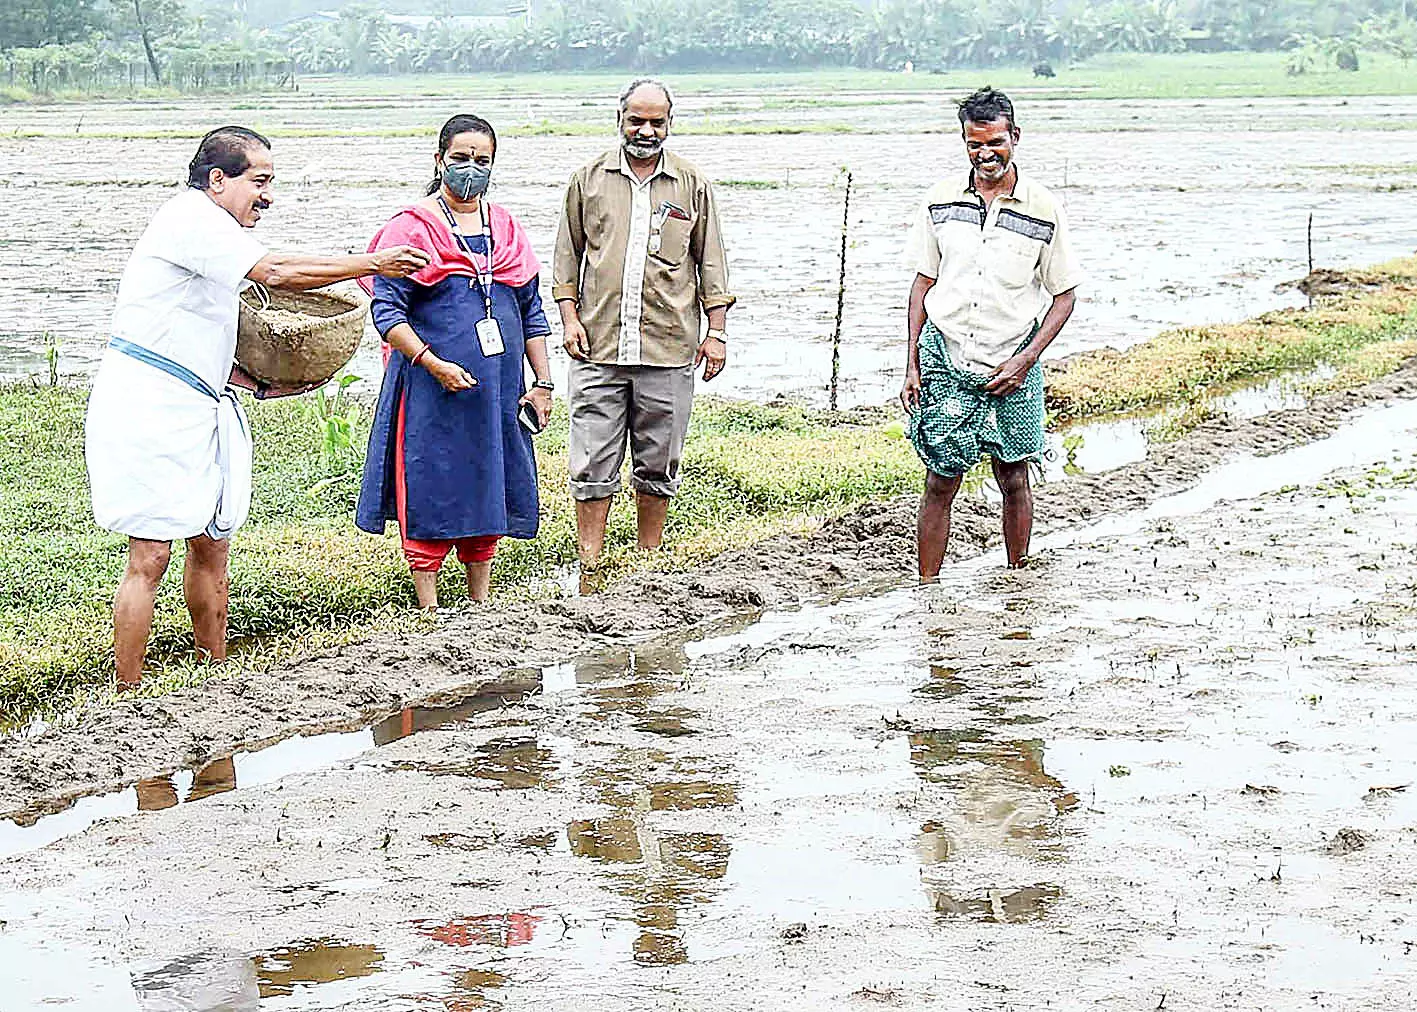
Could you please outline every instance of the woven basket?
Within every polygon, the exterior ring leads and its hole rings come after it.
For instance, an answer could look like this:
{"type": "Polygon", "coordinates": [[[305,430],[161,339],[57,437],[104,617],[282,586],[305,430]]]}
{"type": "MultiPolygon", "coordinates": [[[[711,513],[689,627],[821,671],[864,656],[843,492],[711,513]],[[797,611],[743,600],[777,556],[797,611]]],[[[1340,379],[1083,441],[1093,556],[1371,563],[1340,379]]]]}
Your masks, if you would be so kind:
{"type": "Polygon", "coordinates": [[[322,383],[330,379],[353,357],[362,336],[367,303],[351,292],[327,289],[321,291],[297,292],[259,289],[254,295],[249,292],[242,297],[237,336],[236,361],[251,377],[272,385],[301,385],[322,383]]]}

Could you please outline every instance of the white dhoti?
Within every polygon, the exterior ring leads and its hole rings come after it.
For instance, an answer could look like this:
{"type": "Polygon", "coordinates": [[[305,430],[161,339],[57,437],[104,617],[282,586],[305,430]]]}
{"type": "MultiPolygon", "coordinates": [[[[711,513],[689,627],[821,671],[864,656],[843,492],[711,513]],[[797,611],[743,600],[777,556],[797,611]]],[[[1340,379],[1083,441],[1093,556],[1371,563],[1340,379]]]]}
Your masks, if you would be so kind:
{"type": "Polygon", "coordinates": [[[187,539],[204,533],[224,539],[247,518],[251,494],[251,438],[245,416],[232,394],[216,399],[157,367],[108,348],[91,393],[86,421],[86,455],[95,519],[101,527],[127,536],[160,541],[187,539]]]}

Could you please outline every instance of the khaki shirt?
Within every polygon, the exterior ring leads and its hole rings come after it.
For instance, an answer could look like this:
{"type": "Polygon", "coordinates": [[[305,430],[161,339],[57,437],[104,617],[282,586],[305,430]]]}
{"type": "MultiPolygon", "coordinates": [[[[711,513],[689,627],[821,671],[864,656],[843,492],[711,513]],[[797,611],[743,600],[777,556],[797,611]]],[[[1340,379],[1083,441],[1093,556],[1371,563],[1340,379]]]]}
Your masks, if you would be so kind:
{"type": "Polygon", "coordinates": [[[568,185],[556,243],[553,268],[553,299],[575,299],[590,342],[590,361],[603,364],[678,366],[692,364],[701,337],[701,310],[731,306],[736,299],[729,293],[726,257],[711,184],[694,165],[665,150],[656,171],[642,184],[634,175],[618,147],[575,172],[568,185]]]}
{"type": "Polygon", "coordinates": [[[907,264],[920,274],[937,280],[923,301],[928,319],[941,331],[956,367],[985,374],[1011,357],[1049,308],[1053,297],[1078,286],[1085,278],[1075,259],[1063,209],[1047,189],[1019,171],[1012,193],[998,195],[986,209],[981,196],[974,188],[972,171],[965,185],[949,180],[934,185],[918,208],[908,245],[907,264]]]}

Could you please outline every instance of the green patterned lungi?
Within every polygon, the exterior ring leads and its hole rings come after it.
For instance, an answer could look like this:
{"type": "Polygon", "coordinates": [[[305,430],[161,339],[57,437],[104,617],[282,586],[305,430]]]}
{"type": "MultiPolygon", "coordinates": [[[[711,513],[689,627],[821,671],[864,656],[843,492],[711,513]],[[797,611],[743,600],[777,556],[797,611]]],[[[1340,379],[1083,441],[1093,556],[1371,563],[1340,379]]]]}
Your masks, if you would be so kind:
{"type": "MultiPolygon", "coordinates": [[[[927,320],[919,338],[921,393],[919,408],[910,414],[907,433],[927,469],[946,478],[962,475],[986,454],[1003,463],[1040,459],[1045,447],[1044,436],[1045,409],[1043,375],[1038,363],[1029,370],[1020,389],[1000,397],[983,392],[989,376],[963,371],[953,363],[941,332],[927,320]]],[[[1032,333],[1020,344],[1020,349],[1033,339],[1032,333]]]]}

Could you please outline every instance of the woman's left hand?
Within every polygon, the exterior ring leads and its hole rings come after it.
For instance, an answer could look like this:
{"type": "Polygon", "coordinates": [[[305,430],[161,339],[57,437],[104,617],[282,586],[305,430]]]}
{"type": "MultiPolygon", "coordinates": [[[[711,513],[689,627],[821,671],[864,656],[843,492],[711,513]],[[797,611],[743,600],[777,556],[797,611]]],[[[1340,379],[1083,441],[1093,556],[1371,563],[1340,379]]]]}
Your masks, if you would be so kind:
{"type": "Polygon", "coordinates": [[[519,404],[532,404],[537,414],[540,426],[544,429],[549,423],[552,412],[552,402],[551,391],[541,387],[534,387],[521,397],[519,404]]]}

